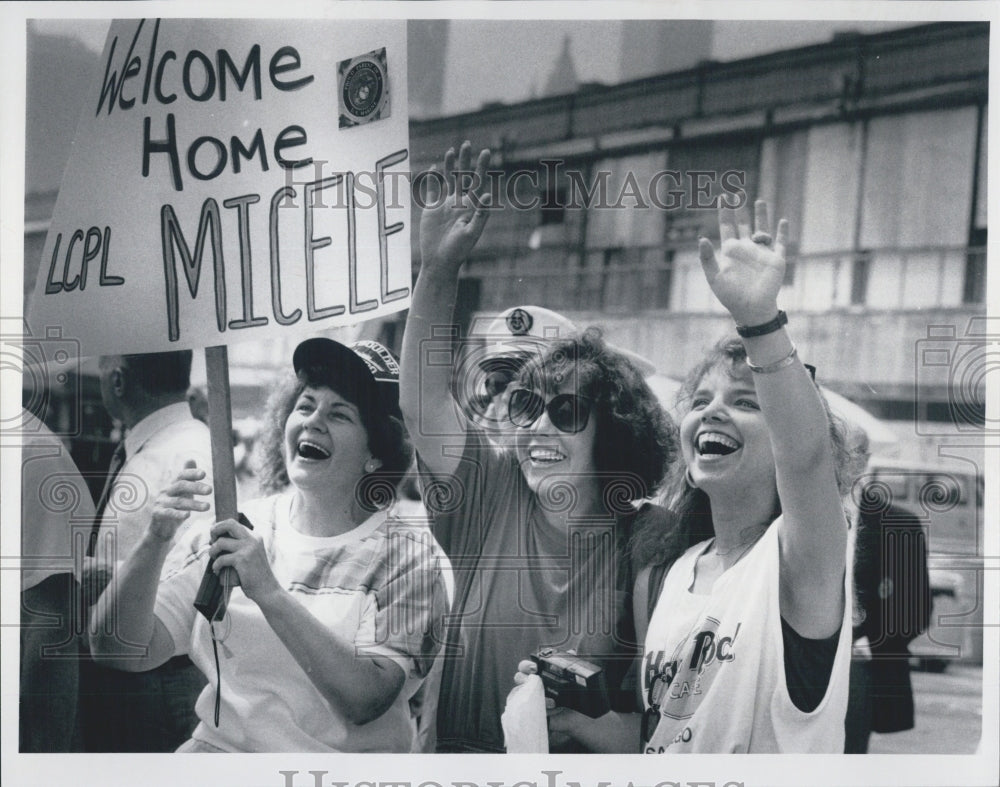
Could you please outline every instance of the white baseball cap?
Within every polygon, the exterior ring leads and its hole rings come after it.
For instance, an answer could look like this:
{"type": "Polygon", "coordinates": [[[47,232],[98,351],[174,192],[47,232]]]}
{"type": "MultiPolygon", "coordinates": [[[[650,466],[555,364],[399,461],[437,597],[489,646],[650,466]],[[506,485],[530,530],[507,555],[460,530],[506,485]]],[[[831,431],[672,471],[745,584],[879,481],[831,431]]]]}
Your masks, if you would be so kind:
{"type": "Polygon", "coordinates": [[[551,310],[531,305],[523,305],[507,309],[489,321],[482,319],[472,326],[470,336],[482,338],[485,343],[482,353],[477,353],[477,362],[488,367],[490,361],[499,357],[525,356],[535,352],[547,342],[571,336],[578,332],[577,326],[566,317],[551,310]]]}
{"type": "MultiPolygon", "coordinates": [[[[505,310],[483,326],[485,319],[476,320],[470,331],[470,337],[479,337],[485,340],[485,346],[482,352],[476,354],[476,363],[487,369],[494,360],[516,356],[526,356],[538,351],[546,342],[567,338],[578,333],[580,329],[565,316],[549,309],[533,305],[520,305],[505,310]]],[[[643,356],[608,342],[608,348],[628,358],[644,378],[656,372],[654,364],[643,356]]]]}

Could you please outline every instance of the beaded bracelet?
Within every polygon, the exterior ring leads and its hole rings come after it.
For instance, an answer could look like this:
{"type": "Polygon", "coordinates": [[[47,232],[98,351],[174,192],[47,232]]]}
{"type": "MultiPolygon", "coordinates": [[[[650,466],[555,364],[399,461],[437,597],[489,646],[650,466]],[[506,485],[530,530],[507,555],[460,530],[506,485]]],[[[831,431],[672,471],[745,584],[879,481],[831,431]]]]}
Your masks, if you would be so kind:
{"type": "Polygon", "coordinates": [[[760,374],[766,374],[773,373],[793,364],[797,357],[797,348],[793,345],[791,351],[783,358],[773,363],[763,366],[758,366],[752,363],[748,356],[745,363],[752,372],[760,374]]]}

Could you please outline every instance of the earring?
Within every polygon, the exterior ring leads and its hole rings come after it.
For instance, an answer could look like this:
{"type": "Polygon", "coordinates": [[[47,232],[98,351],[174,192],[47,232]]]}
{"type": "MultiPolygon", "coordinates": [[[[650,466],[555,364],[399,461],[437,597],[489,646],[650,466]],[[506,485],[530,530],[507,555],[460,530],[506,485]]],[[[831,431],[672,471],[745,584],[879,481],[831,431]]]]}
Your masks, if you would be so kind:
{"type": "Polygon", "coordinates": [[[691,475],[689,466],[685,471],[685,480],[687,485],[692,488],[697,488],[697,484],[694,481],[691,475]]]}
{"type": "Polygon", "coordinates": [[[376,458],[371,458],[364,463],[364,469],[365,473],[372,473],[379,468],[381,464],[376,458]]]}

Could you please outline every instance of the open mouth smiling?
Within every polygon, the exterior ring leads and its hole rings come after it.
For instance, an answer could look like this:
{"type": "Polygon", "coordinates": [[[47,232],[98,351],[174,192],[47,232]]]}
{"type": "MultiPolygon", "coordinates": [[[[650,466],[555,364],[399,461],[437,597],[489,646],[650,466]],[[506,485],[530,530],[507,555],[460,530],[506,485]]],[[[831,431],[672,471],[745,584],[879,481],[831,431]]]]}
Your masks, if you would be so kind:
{"type": "Polygon", "coordinates": [[[536,464],[550,464],[562,461],[566,459],[566,455],[556,449],[548,448],[531,448],[528,452],[528,456],[531,461],[536,464]]]}
{"type": "Polygon", "coordinates": [[[319,461],[327,459],[331,456],[331,452],[323,447],[317,444],[307,440],[299,441],[297,448],[298,457],[308,460],[319,461]]]}
{"type": "Polygon", "coordinates": [[[728,436],[717,432],[703,432],[696,437],[696,447],[697,453],[701,456],[724,456],[733,453],[741,447],[740,443],[728,436]]]}

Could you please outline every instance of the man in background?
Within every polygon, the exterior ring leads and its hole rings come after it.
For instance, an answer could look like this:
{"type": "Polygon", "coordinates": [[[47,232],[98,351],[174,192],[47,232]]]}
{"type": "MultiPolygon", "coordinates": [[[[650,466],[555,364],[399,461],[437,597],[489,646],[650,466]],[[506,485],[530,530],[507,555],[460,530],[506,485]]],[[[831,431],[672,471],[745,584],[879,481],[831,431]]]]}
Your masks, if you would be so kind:
{"type": "MultiPolygon", "coordinates": [[[[191,460],[212,477],[210,433],[205,423],[193,417],[187,400],[192,360],[191,350],[152,354],[103,356],[100,360],[101,399],[110,416],[120,422],[126,435],[117,448],[97,510],[90,551],[90,573],[83,578],[88,605],[94,604],[107,579],[136,546],[148,525],[157,496],[191,460]]],[[[90,752],[171,752],[187,739],[197,722],[193,707],[206,679],[184,654],[149,672],[127,674],[84,659],[81,664],[80,719],[84,750],[90,752]]],[[[210,527],[214,520],[214,508],[204,513],[192,513],[175,538],[190,527],[210,527]]]]}
{"type": "Polygon", "coordinates": [[[910,673],[908,644],[928,628],[932,609],[932,596],[927,561],[926,535],[920,521],[914,514],[895,504],[883,485],[866,476],[861,478],[854,552],[855,621],[848,710],[845,723],[845,753],[867,753],[871,731],[887,733],[912,729],[915,723],[914,701],[910,673]]]}
{"type": "Polygon", "coordinates": [[[73,607],[80,594],[74,571],[74,524],[83,532],[94,517],[94,504],[88,488],[62,441],[37,419],[24,412],[24,430],[27,435],[22,448],[21,503],[21,565],[19,750],[24,753],[71,752],[77,717],[79,666],[77,658],[78,644],[73,607]]]}

